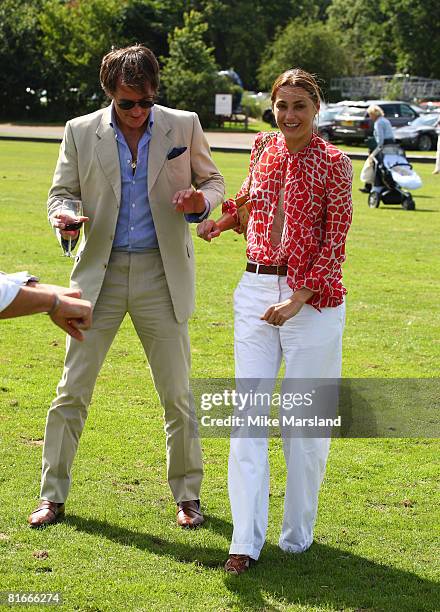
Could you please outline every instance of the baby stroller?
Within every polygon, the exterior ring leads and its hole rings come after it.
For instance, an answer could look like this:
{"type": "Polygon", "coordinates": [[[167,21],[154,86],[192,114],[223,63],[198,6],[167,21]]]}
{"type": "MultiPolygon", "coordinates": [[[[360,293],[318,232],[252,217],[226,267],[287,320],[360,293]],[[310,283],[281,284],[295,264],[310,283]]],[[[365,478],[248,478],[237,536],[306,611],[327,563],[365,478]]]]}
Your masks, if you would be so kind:
{"type": "Polygon", "coordinates": [[[408,191],[417,189],[422,186],[422,182],[420,178],[406,158],[404,150],[399,144],[393,143],[379,146],[372,152],[370,157],[373,164],[376,180],[374,181],[375,185],[381,184],[382,188],[380,192],[373,190],[369,193],[368,200],[368,205],[371,209],[379,207],[381,201],[386,205],[393,205],[400,204],[404,210],[415,210],[415,203],[413,197],[408,191]]]}

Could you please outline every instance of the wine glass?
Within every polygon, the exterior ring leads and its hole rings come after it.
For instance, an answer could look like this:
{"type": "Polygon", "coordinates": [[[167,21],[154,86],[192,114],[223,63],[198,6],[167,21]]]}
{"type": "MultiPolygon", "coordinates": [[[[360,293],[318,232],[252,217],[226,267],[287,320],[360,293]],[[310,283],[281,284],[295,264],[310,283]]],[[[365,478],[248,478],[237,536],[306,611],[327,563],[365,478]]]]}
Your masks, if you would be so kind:
{"type": "MultiPolygon", "coordinates": [[[[83,216],[83,209],[81,200],[68,199],[63,199],[62,202],[60,212],[62,214],[68,215],[74,218],[71,223],[67,224],[64,229],[68,231],[79,230],[82,225],[82,221],[77,221],[76,218],[83,216]]],[[[72,249],[71,247],[72,239],[70,236],[67,240],[67,247],[65,246],[65,242],[62,243],[63,255],[67,257],[72,257],[72,249]]]]}

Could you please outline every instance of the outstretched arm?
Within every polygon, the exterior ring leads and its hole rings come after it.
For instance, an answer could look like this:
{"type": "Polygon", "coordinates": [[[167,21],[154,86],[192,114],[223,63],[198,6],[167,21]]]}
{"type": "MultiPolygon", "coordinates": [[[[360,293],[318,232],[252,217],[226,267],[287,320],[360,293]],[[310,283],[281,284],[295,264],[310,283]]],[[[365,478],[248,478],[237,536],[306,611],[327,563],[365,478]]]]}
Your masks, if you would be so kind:
{"type": "Polygon", "coordinates": [[[0,319],[11,318],[39,313],[48,313],[53,322],[77,340],[83,340],[82,330],[90,329],[92,318],[92,307],[89,301],[81,299],[81,292],[53,285],[36,284],[35,286],[24,286],[20,288],[16,296],[9,305],[0,312],[0,319]]]}

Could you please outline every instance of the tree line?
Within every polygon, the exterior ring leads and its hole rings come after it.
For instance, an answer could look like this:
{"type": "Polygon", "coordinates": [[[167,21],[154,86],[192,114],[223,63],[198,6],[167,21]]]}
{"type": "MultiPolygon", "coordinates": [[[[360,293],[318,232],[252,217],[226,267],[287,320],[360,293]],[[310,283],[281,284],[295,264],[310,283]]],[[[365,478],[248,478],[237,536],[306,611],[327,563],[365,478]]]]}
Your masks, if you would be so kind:
{"type": "Polygon", "coordinates": [[[324,92],[328,95],[330,79],[336,76],[406,73],[440,79],[440,2],[436,0],[400,0],[397,8],[394,0],[279,0],[272,4],[262,0],[88,0],[2,0],[0,7],[0,62],[3,80],[0,96],[0,118],[60,120],[99,108],[106,101],[98,81],[100,59],[110,48],[141,42],[152,48],[160,60],[163,70],[161,100],[176,107],[198,109],[205,124],[209,122],[214,91],[229,91],[233,85],[217,75],[218,70],[233,67],[240,75],[247,89],[268,90],[276,75],[291,66],[299,66],[319,75],[324,92]]]}

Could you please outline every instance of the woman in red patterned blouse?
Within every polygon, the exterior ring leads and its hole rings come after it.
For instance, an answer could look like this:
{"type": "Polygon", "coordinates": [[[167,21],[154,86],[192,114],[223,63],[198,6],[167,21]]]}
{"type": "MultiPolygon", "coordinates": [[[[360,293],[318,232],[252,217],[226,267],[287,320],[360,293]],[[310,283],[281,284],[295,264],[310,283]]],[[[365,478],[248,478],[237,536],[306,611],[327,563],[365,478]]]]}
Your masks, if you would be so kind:
{"type": "MultiPolygon", "coordinates": [[[[348,156],[313,133],[314,119],[319,110],[319,88],[313,76],[299,69],[293,69],[277,77],[272,90],[272,106],[280,133],[258,134],[252,150],[249,174],[236,198],[248,193],[252,204],[247,231],[247,268],[234,294],[234,328],[236,383],[238,388],[250,391],[249,382],[261,381],[254,391],[273,389],[283,357],[285,364],[285,383],[294,379],[337,379],[341,376],[342,344],[345,310],[341,265],[345,259],[345,243],[352,216],[351,192],[352,184],[352,167],[348,156]]],[[[228,482],[234,530],[226,571],[239,574],[248,568],[252,560],[257,560],[264,543],[268,520],[269,474],[267,436],[243,429],[231,435],[228,482]]],[[[330,441],[328,437],[298,437],[301,433],[283,431],[283,448],[288,471],[287,476],[283,525],[279,543],[283,550],[295,553],[307,550],[312,542],[320,485],[324,474],[330,441]]],[[[209,241],[228,229],[240,230],[235,199],[224,202],[222,217],[217,221],[206,219],[198,227],[199,236],[209,241]]],[[[260,406],[260,414],[269,414],[269,406],[260,406]]]]}

